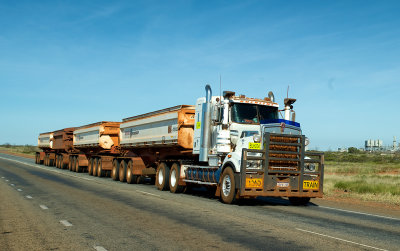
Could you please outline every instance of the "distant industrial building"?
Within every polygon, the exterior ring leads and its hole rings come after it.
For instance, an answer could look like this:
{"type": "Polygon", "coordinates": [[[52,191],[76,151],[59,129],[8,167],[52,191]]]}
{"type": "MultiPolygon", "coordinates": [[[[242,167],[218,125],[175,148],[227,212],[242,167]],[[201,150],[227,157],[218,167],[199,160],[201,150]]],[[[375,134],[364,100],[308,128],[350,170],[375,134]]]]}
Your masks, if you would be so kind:
{"type": "Polygon", "coordinates": [[[365,140],[365,151],[371,151],[369,152],[376,151],[381,151],[385,150],[383,145],[383,141],[379,139],[375,140],[368,139],[370,140],[365,140]]]}

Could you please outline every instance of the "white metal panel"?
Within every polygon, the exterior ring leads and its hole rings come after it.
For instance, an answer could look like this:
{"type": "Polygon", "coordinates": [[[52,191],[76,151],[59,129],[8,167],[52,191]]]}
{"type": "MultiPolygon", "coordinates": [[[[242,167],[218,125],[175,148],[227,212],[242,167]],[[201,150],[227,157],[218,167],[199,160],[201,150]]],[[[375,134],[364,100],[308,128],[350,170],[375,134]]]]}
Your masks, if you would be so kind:
{"type": "Polygon", "coordinates": [[[38,147],[50,147],[50,139],[54,137],[51,136],[54,134],[50,133],[47,133],[49,134],[45,134],[39,135],[38,140],[38,147]]]}
{"type": "Polygon", "coordinates": [[[178,112],[171,112],[173,113],[162,114],[153,116],[148,118],[138,119],[133,121],[123,122],[120,126],[120,146],[127,145],[127,144],[141,146],[139,145],[166,144],[173,144],[177,143],[178,137],[178,112]]]}
{"type": "Polygon", "coordinates": [[[74,137],[73,144],[74,146],[87,145],[98,145],[99,143],[100,134],[99,129],[100,131],[100,126],[96,126],[92,127],[75,130],[74,133],[74,137]]]}
{"type": "Polygon", "coordinates": [[[146,118],[139,119],[131,121],[123,122],[120,124],[120,128],[125,128],[134,126],[139,125],[143,125],[151,123],[169,120],[178,118],[178,113],[176,112],[172,112],[170,113],[157,115],[146,118]]]}

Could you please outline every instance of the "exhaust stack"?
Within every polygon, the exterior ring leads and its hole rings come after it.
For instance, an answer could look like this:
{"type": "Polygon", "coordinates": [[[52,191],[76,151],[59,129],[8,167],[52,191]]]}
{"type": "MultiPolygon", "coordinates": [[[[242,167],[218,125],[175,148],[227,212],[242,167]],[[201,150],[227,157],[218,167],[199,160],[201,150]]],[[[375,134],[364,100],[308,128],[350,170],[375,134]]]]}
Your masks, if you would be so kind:
{"type": "Polygon", "coordinates": [[[203,104],[202,109],[202,116],[201,129],[200,146],[199,161],[206,162],[208,161],[208,154],[210,146],[210,133],[211,119],[210,120],[211,113],[211,104],[212,91],[210,85],[207,84],[205,87],[206,93],[206,102],[203,104]]]}

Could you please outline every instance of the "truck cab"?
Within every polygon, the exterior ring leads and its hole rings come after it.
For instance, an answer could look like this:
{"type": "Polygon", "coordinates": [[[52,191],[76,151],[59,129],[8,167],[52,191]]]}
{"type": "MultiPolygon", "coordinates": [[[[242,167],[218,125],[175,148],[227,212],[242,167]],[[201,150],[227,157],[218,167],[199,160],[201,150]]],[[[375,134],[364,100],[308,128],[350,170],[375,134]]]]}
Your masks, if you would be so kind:
{"type": "Polygon", "coordinates": [[[221,197],[222,201],[226,203],[233,203],[236,199],[262,196],[287,197],[294,204],[306,204],[312,197],[322,197],[323,169],[323,153],[306,152],[305,148],[309,141],[302,133],[300,125],[295,119],[293,104],[296,100],[287,98],[284,102],[284,109],[280,110],[272,93],[262,99],[245,97],[244,95],[236,96],[234,92],[224,92],[223,96],[212,96],[209,85],[206,89],[206,97],[199,98],[196,103],[193,154],[199,154],[199,166],[186,168],[186,175],[188,183],[194,177],[201,183],[211,183],[216,180],[217,190],[216,195],[221,197]],[[210,171],[214,179],[200,178],[206,176],[210,178],[210,171]],[[202,170],[201,166],[208,167],[202,170]]]}

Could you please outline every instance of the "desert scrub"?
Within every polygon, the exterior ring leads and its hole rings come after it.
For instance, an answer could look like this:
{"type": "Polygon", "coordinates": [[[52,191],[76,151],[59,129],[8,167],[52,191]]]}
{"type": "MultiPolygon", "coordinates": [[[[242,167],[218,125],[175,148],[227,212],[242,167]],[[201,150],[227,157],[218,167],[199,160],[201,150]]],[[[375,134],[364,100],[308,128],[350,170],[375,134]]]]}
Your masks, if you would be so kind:
{"type": "Polygon", "coordinates": [[[324,195],[330,196],[356,198],[363,200],[381,202],[400,205],[400,175],[383,175],[379,174],[357,175],[335,174],[326,174],[324,181],[324,195]]]}
{"type": "Polygon", "coordinates": [[[339,181],[335,183],[334,187],[341,190],[363,194],[365,193],[378,194],[383,194],[400,195],[400,177],[394,176],[374,176],[368,177],[364,175],[362,176],[356,176],[353,180],[347,181],[339,181]]]}
{"type": "Polygon", "coordinates": [[[326,161],[325,166],[325,173],[348,174],[353,174],[351,175],[360,174],[377,174],[381,173],[400,172],[400,163],[384,163],[378,164],[371,162],[362,163],[346,162],[326,161]]]}

